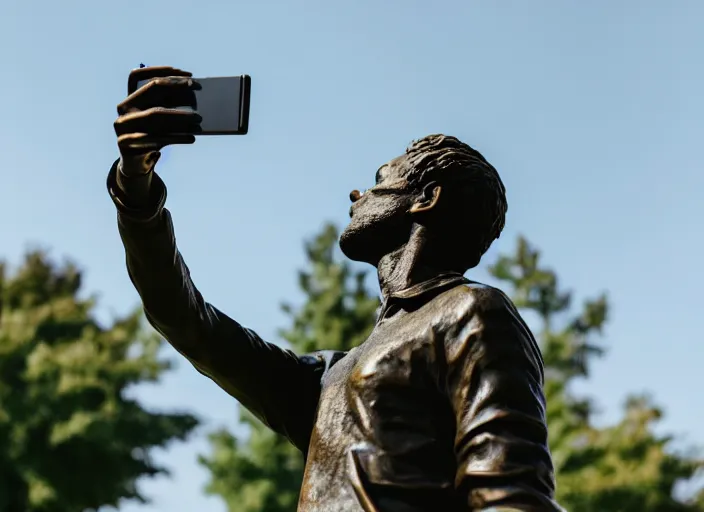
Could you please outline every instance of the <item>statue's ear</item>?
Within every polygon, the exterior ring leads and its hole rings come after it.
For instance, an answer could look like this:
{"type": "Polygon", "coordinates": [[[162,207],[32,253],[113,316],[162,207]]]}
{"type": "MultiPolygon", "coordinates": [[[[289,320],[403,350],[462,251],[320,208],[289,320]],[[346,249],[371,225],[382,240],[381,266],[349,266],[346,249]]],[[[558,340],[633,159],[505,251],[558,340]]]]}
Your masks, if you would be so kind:
{"type": "Polygon", "coordinates": [[[441,186],[434,182],[433,182],[426,185],[423,190],[421,197],[413,204],[409,211],[414,214],[416,213],[427,212],[433,209],[438,202],[441,192],[441,186]]]}

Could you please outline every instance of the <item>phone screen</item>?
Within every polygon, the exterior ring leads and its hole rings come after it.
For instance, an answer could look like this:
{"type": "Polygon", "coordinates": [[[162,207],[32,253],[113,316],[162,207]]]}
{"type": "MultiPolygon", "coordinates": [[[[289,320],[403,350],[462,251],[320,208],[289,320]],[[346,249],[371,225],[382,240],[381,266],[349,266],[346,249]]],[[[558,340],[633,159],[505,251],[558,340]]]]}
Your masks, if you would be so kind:
{"type": "MultiPolygon", "coordinates": [[[[193,78],[201,86],[200,90],[195,91],[196,101],[196,110],[202,118],[201,127],[203,131],[197,135],[245,135],[248,131],[250,90],[250,77],[246,75],[227,77],[193,78]]],[[[138,82],[138,87],[144,86],[149,80],[138,82]]]]}

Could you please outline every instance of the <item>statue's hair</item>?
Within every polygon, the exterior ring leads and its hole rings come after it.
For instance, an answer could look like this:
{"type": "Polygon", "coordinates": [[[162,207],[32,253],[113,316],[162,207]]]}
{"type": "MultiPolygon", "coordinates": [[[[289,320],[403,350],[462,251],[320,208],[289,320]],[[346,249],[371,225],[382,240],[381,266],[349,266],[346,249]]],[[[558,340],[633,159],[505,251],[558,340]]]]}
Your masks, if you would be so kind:
{"type": "Polygon", "coordinates": [[[496,170],[479,152],[452,136],[436,134],[413,141],[406,150],[406,157],[410,166],[406,177],[412,188],[419,191],[428,183],[433,182],[444,185],[442,194],[450,196],[453,222],[459,224],[451,230],[456,238],[458,232],[466,231],[467,236],[460,238],[458,249],[462,252],[461,263],[465,270],[476,266],[495,239],[499,237],[504,226],[507,207],[505,188],[496,170]]]}

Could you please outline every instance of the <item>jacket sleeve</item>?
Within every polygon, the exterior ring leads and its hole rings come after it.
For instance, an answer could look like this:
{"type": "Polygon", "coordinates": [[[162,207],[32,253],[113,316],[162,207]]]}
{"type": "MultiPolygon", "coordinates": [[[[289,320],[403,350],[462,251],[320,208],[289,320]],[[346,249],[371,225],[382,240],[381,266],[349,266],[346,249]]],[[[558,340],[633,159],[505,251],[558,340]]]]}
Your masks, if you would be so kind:
{"type": "Polygon", "coordinates": [[[324,356],[319,354],[298,357],[294,353],[262,340],[255,332],[242,326],[205,301],[191,279],[189,271],[177,248],[170,214],[164,207],[166,188],[157,175],[152,175],[148,205],[132,210],[116,181],[117,163],[112,168],[108,177],[109,192],[118,210],[118,228],[125,250],[129,276],[141,298],[146,316],[151,325],[200,372],[210,378],[272,429],[285,436],[305,454],[307,449],[320,391],[320,380],[326,364],[324,356]]]}
{"type": "Polygon", "coordinates": [[[535,340],[511,303],[499,290],[488,288],[468,290],[468,301],[459,316],[460,320],[449,330],[445,343],[447,362],[447,390],[456,420],[456,434],[454,444],[457,463],[455,486],[466,509],[472,511],[558,512],[562,510],[554,500],[555,487],[552,461],[547,442],[546,408],[543,390],[543,362],[535,340]]]}

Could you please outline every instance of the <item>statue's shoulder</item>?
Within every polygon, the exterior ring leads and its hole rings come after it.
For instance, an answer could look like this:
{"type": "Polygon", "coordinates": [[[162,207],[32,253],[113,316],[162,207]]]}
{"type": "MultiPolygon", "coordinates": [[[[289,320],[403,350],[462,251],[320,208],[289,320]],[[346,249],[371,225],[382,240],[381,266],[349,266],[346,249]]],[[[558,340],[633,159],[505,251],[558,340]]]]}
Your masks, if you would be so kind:
{"type": "Polygon", "coordinates": [[[451,289],[444,292],[444,298],[453,308],[469,310],[488,310],[507,309],[515,312],[515,306],[509,297],[500,289],[486,284],[469,280],[466,281],[451,289]]]}
{"type": "Polygon", "coordinates": [[[515,347],[517,342],[527,348],[525,353],[531,354],[530,358],[535,367],[542,377],[543,371],[543,362],[539,347],[529,327],[512,301],[502,290],[492,286],[472,281],[468,281],[446,292],[449,307],[445,308],[444,317],[449,335],[445,338],[450,341],[464,339],[460,333],[469,326],[473,328],[489,328],[495,333],[502,332],[498,339],[502,342],[494,346],[515,347]]]}

